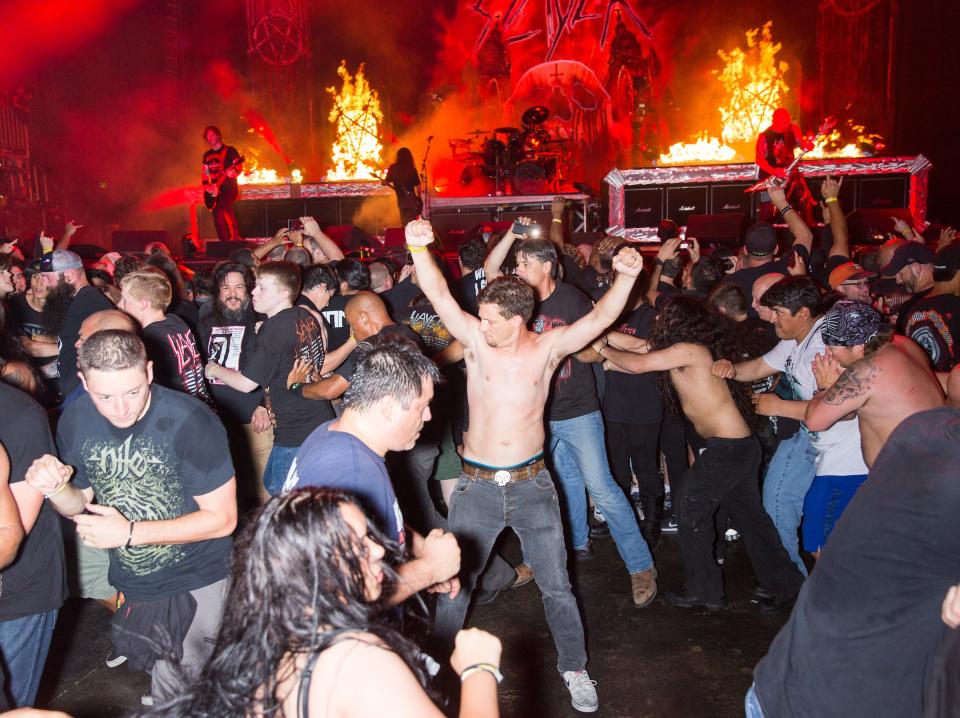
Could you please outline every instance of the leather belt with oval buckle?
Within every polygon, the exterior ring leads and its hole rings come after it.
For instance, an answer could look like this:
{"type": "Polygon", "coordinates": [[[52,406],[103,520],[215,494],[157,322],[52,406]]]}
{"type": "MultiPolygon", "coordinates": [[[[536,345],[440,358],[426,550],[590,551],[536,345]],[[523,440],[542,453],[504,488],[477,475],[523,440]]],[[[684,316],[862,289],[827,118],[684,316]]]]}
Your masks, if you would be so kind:
{"type": "Polygon", "coordinates": [[[505,486],[510,483],[532,479],[546,467],[542,458],[525,465],[512,469],[502,469],[486,468],[464,461],[463,466],[463,474],[473,479],[482,479],[492,481],[501,487],[505,486]]]}

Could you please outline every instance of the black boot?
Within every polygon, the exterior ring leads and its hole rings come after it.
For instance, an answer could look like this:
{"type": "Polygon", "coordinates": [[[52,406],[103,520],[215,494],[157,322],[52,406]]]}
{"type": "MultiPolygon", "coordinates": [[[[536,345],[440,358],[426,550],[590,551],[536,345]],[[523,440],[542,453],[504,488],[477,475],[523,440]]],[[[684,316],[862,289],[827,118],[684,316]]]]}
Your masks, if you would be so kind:
{"type": "Polygon", "coordinates": [[[643,514],[643,518],[640,523],[641,532],[652,554],[660,544],[661,536],[661,524],[663,517],[663,512],[664,496],[650,497],[641,495],[640,499],[640,503],[643,514]]]}

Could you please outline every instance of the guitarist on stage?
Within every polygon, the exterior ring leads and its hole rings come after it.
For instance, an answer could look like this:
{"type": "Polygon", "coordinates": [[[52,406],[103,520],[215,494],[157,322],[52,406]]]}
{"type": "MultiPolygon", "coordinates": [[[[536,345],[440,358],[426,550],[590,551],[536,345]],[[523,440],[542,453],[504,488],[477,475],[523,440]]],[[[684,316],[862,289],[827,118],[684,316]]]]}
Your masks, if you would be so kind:
{"type": "MultiPolygon", "coordinates": [[[[813,209],[815,202],[801,174],[795,169],[788,178],[785,170],[794,160],[796,147],[805,142],[800,129],[792,120],[789,111],[784,108],[778,108],[773,115],[772,124],[759,135],[756,146],[756,163],[759,169],[759,179],[774,176],[785,181],[785,192],[789,203],[811,226],[814,222],[813,209]]],[[[771,221],[776,211],[770,201],[768,193],[762,192],[758,219],[762,221],[771,221]]]]}
{"type": "Polygon", "coordinates": [[[414,162],[413,156],[409,148],[403,147],[398,150],[395,163],[390,166],[386,176],[383,180],[383,184],[392,188],[396,194],[398,207],[400,214],[402,227],[419,216],[423,208],[423,204],[421,196],[421,179],[414,162]]]}
{"type": "Polygon", "coordinates": [[[204,153],[202,163],[202,181],[206,206],[211,210],[217,234],[220,242],[240,239],[236,218],[232,207],[238,196],[237,176],[241,173],[243,159],[234,147],[223,145],[220,129],[213,125],[205,127],[203,135],[210,148],[204,153]]]}

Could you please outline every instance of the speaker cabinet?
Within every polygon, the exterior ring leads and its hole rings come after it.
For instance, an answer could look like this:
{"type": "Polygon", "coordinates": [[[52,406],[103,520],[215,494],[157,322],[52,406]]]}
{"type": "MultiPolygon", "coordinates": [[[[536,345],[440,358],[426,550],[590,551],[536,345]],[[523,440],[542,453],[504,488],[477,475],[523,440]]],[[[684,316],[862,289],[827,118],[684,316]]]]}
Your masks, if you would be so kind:
{"type": "Polygon", "coordinates": [[[744,192],[752,185],[748,182],[738,183],[711,185],[709,189],[710,197],[709,211],[713,214],[729,214],[750,216],[754,214],[753,204],[756,193],[748,193],[744,192]]]}
{"type": "Polygon", "coordinates": [[[885,234],[894,231],[894,218],[899,218],[912,225],[912,218],[909,210],[904,208],[892,208],[890,209],[858,209],[847,216],[848,230],[851,242],[864,243],[870,236],[885,234]]]}
{"type": "Polygon", "coordinates": [[[708,186],[692,186],[690,187],[667,187],[666,192],[666,216],[682,226],[686,225],[688,217],[697,214],[706,214],[708,210],[708,186]]]}
{"type": "Polygon", "coordinates": [[[856,207],[860,209],[886,210],[900,208],[908,206],[909,175],[895,175],[891,176],[869,177],[860,177],[858,199],[856,207]]]}
{"type": "Polygon", "coordinates": [[[624,190],[624,227],[629,228],[657,228],[663,218],[663,190],[659,188],[638,187],[626,186],[624,190]]]}

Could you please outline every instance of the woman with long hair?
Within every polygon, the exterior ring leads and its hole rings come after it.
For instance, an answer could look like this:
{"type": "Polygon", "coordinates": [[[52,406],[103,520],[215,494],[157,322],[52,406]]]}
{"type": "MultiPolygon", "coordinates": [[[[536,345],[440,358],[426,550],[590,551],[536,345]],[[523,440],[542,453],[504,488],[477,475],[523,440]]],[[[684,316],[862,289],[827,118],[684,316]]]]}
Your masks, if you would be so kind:
{"type": "Polygon", "coordinates": [[[383,183],[395,191],[401,219],[401,227],[419,216],[423,206],[421,195],[421,180],[411,152],[409,148],[403,147],[398,150],[395,163],[390,166],[383,183]]]}
{"type": "MultiPolygon", "coordinates": [[[[399,550],[374,527],[351,495],[331,489],[305,488],[274,497],[260,509],[237,542],[229,591],[213,657],[199,676],[169,702],[152,710],[150,716],[284,716],[288,718],[367,716],[443,716],[426,691],[427,674],[417,645],[388,625],[381,612],[383,589],[397,579],[392,567],[400,558],[399,550]]],[[[460,716],[497,716],[497,689],[500,643],[496,637],[476,629],[459,632],[451,664],[463,680],[460,716]]]]}

